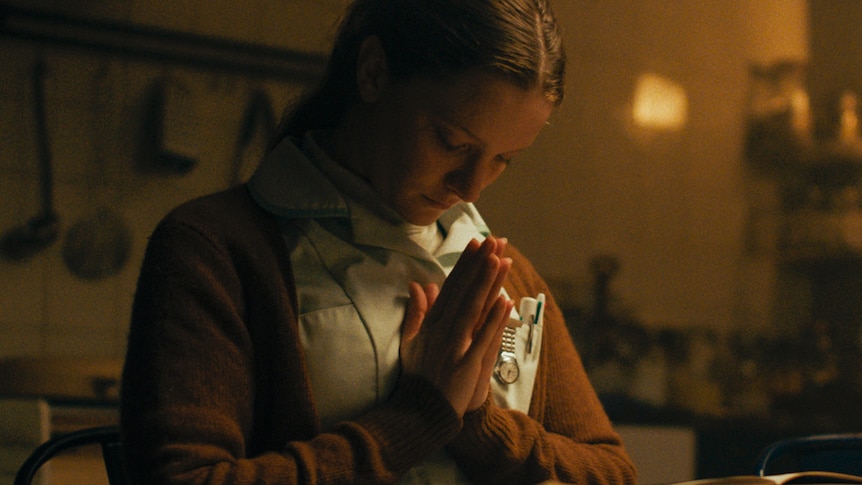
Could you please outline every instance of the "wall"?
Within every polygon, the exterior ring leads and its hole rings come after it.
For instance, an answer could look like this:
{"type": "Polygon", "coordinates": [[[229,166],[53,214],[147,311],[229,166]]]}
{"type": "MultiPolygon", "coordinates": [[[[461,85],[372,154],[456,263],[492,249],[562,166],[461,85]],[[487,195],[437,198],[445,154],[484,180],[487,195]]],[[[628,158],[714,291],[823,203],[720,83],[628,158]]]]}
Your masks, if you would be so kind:
{"type": "MultiPolygon", "coordinates": [[[[742,244],[747,205],[741,150],[748,62],[757,56],[805,55],[805,2],[715,0],[696,2],[657,0],[647,2],[564,0],[556,2],[571,59],[567,101],[537,142],[484,197],[480,206],[493,228],[523,249],[552,281],[566,283],[562,299],[577,302],[585,299],[589,258],[606,252],[619,257],[623,268],[614,291],[644,320],[660,325],[726,327],[763,311],[770,286],[768,274],[745,261],[742,244]],[[637,74],[648,69],[684,85],[689,95],[689,123],[680,133],[634,138],[627,128],[626,111],[637,74]]],[[[225,186],[232,147],[245,98],[260,83],[238,77],[125,60],[101,58],[82,52],[0,38],[0,131],[0,232],[24,223],[38,211],[30,70],[36,57],[44,56],[48,69],[47,100],[54,152],[56,202],[64,230],[52,246],[23,263],[0,261],[0,355],[88,355],[121,357],[136,274],[146,239],[157,220],[178,202],[225,186]],[[198,124],[199,166],[186,177],[143,175],[131,169],[142,121],[144,91],[164,73],[178,76],[193,87],[198,124]],[[84,281],[71,275],[60,257],[67,229],[101,203],[119,210],[133,233],[132,255],[119,275],[96,281],[84,281]]],[[[59,11],[87,8],[87,14],[321,52],[330,28],[344,1],[292,0],[177,2],[86,0],[71,6],[59,1],[18,2],[59,11]]],[[[298,88],[286,83],[262,83],[278,105],[285,103],[298,88]]]]}
{"type": "MultiPolygon", "coordinates": [[[[223,72],[188,69],[161,63],[100,56],[88,51],[0,38],[0,174],[0,234],[26,223],[39,212],[38,166],[31,74],[37,58],[45,60],[45,100],[54,170],[54,203],[62,224],[58,239],[46,249],[23,261],[0,260],[0,355],[122,357],[136,278],[148,234],[166,211],[186,199],[226,187],[243,109],[253,89],[265,89],[279,110],[298,92],[299,86],[289,82],[246,78],[223,72]],[[153,83],[167,75],[191,89],[192,101],[182,103],[178,121],[196,126],[195,134],[180,140],[199,154],[197,167],[187,175],[146,174],[136,169],[147,94],[153,83]],[[115,209],[131,233],[131,256],[117,275],[88,281],[72,275],[61,257],[71,228],[103,206],[115,209]]],[[[325,52],[330,33],[345,2],[337,0],[260,0],[245,2],[174,2],[90,0],[72,3],[56,1],[17,2],[22,6],[74,14],[85,7],[93,18],[130,22],[319,53],[325,52]]]]}
{"type": "Polygon", "coordinates": [[[749,65],[787,57],[804,59],[807,54],[806,2],[716,0],[697,2],[669,0],[635,1],[557,2],[557,9],[565,20],[566,46],[571,59],[565,104],[529,154],[517,162],[479,204],[493,227],[524,249],[546,277],[567,283],[569,299],[582,306],[589,297],[589,260],[599,254],[612,254],[622,265],[614,290],[617,299],[641,320],[657,326],[725,328],[742,324],[768,325],[773,282],[770,264],[748,258],[743,243],[748,224],[749,194],[742,158],[742,147],[749,65]],[[689,122],[680,132],[644,134],[632,131],[628,114],[636,78],[640,72],[653,72],[681,84],[688,93],[689,122]],[[526,214],[518,206],[529,206],[526,214]]]}
{"type": "Polygon", "coordinates": [[[810,41],[811,45],[811,57],[808,76],[812,101],[823,107],[830,106],[836,102],[836,98],[843,90],[852,89],[858,96],[862,91],[862,46],[857,40],[862,34],[861,13],[857,2],[850,0],[833,0],[828,2],[818,1],[812,2],[810,10],[812,32],[810,41]]]}

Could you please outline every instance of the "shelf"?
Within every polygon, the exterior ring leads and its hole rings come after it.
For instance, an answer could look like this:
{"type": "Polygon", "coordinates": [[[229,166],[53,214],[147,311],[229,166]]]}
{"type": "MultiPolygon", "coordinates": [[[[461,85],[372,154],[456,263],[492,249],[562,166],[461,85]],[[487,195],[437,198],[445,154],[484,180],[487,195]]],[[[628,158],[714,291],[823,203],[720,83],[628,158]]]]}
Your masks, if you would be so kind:
{"type": "Polygon", "coordinates": [[[862,248],[837,248],[815,247],[800,247],[798,248],[789,248],[779,250],[779,259],[780,263],[786,266],[801,269],[823,269],[831,267],[847,268],[852,267],[862,267],[862,248]]]}
{"type": "Polygon", "coordinates": [[[803,160],[807,160],[810,163],[833,164],[845,164],[858,166],[862,166],[862,139],[856,141],[843,143],[835,142],[822,142],[815,145],[815,147],[803,156],[803,160]]]}
{"type": "Polygon", "coordinates": [[[862,174],[862,140],[858,143],[850,144],[826,143],[818,145],[802,154],[797,161],[788,167],[790,174],[800,176],[807,182],[818,185],[835,186],[843,186],[858,183],[862,174]]]}
{"type": "Polygon", "coordinates": [[[131,23],[103,20],[15,7],[0,4],[0,36],[33,42],[82,49],[108,55],[187,67],[241,74],[249,76],[311,83],[318,79],[325,66],[325,57],[319,54],[185,32],[131,23]]]}

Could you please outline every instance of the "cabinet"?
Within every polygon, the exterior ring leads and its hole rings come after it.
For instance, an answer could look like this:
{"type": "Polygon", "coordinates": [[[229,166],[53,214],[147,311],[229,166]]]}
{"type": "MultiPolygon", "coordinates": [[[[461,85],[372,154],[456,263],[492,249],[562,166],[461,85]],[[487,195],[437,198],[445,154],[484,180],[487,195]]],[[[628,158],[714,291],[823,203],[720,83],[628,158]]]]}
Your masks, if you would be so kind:
{"type": "Polygon", "coordinates": [[[670,483],[692,480],[696,478],[697,438],[695,430],[691,427],[641,424],[624,424],[616,426],[616,430],[620,435],[632,460],[637,468],[640,482],[645,484],[670,483]]]}
{"type": "Polygon", "coordinates": [[[769,310],[774,314],[769,336],[777,352],[766,356],[764,363],[772,369],[768,382],[780,384],[771,399],[772,411],[800,412],[806,410],[810,415],[830,422],[850,413],[844,404],[862,399],[862,379],[858,371],[862,362],[862,140],[856,94],[846,90],[817,112],[809,108],[802,67],[798,64],[785,63],[753,72],[753,90],[746,136],[746,160],[752,186],[762,188],[749,202],[758,230],[749,247],[748,258],[762,264],[755,267],[769,272],[775,283],[769,310]],[[833,399],[842,392],[847,398],[833,399]]]}
{"type": "Polygon", "coordinates": [[[862,147],[857,96],[851,91],[845,91],[823,109],[815,110],[810,107],[806,86],[806,67],[802,62],[782,61],[770,66],[755,66],[751,72],[751,91],[748,109],[745,155],[754,180],[775,183],[777,198],[777,250],[782,263],[815,263],[825,261],[862,259],[862,147]]]}
{"type": "Polygon", "coordinates": [[[782,264],[806,267],[843,262],[862,261],[862,146],[829,144],[815,149],[810,149],[788,163],[778,175],[779,215],[778,255],[782,264]]]}

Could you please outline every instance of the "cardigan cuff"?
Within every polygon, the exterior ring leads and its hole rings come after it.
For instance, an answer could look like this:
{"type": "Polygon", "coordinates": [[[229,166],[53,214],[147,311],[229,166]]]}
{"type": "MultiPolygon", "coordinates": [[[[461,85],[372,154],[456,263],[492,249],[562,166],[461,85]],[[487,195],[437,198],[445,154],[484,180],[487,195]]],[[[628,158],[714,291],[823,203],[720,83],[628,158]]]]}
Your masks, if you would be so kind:
{"type": "Polygon", "coordinates": [[[404,471],[424,460],[429,454],[444,446],[460,433],[463,423],[444,395],[432,384],[422,377],[411,375],[402,375],[390,398],[359,419],[358,423],[381,443],[385,443],[385,449],[381,451],[391,469],[404,471]]]}
{"type": "Polygon", "coordinates": [[[510,447],[513,443],[506,443],[507,430],[510,426],[505,411],[494,405],[489,397],[482,406],[473,411],[467,413],[464,417],[462,431],[449,443],[448,447],[455,456],[468,452],[474,460],[481,461],[494,458],[496,451],[504,447],[510,447]]]}

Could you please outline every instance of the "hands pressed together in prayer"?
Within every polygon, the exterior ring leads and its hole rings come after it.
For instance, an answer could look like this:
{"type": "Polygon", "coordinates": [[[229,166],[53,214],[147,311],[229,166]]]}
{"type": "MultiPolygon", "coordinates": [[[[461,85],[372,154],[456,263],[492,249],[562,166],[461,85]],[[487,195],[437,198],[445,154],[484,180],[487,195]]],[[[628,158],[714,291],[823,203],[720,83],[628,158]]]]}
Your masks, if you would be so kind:
{"type": "Polygon", "coordinates": [[[502,257],[508,240],[489,236],[481,244],[474,239],[469,243],[441,289],[435,284],[421,285],[414,282],[409,285],[409,299],[403,325],[401,341],[402,372],[421,376],[433,383],[447,398],[459,416],[480,407],[486,399],[489,391],[491,374],[495,365],[503,332],[513,306],[512,302],[499,293],[512,263],[511,259],[502,257]]]}

